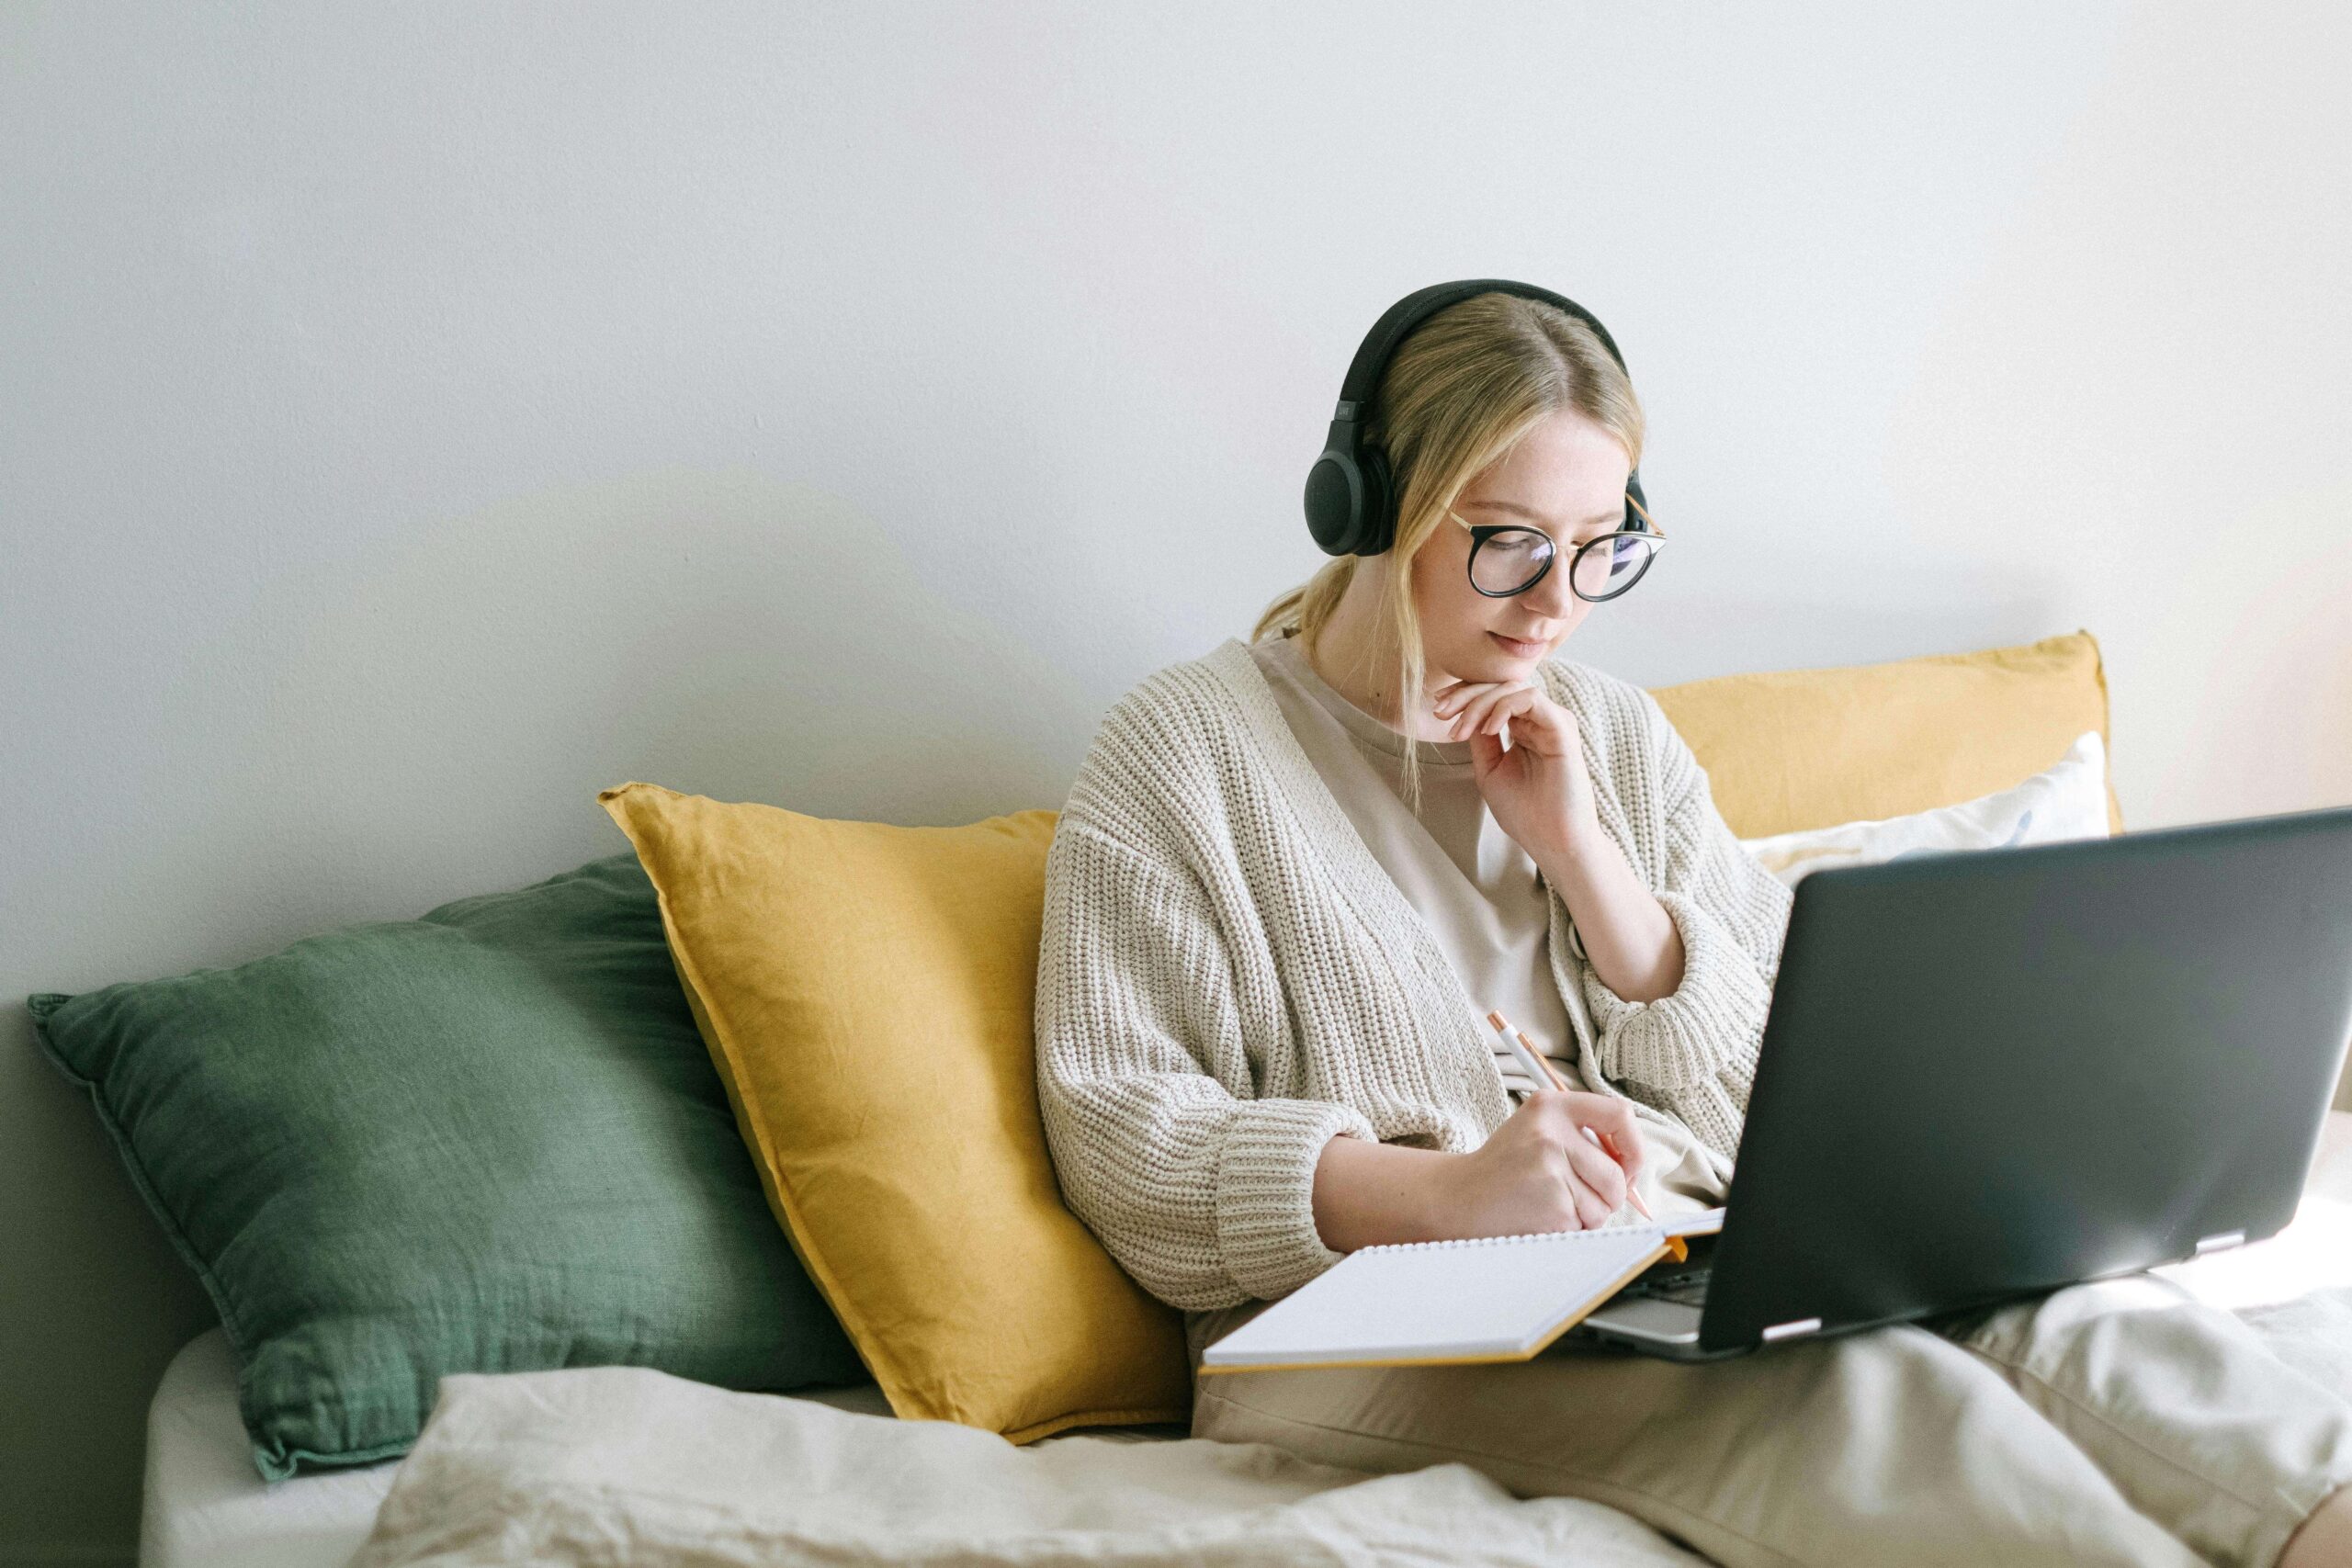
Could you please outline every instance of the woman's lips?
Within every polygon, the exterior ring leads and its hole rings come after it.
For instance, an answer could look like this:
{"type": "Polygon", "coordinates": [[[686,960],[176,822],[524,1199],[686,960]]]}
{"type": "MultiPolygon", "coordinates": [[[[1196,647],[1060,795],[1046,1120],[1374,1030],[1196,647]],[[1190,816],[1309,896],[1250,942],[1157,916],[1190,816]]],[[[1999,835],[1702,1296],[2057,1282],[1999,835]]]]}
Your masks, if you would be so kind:
{"type": "Polygon", "coordinates": [[[1544,651],[1547,645],[1540,641],[1518,639],[1506,637],[1499,633],[1491,631],[1487,634],[1513,657],[1523,658],[1540,657],[1544,651]]]}

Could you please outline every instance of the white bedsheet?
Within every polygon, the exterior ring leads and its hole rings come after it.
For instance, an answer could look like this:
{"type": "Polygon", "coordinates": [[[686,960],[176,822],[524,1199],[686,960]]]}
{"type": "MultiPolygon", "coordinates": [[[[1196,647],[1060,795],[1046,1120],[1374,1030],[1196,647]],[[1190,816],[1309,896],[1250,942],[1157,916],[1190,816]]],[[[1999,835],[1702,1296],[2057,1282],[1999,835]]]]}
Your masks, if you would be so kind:
{"type": "Polygon", "coordinates": [[[400,1471],[354,1568],[779,1568],[787,1563],[857,1568],[909,1563],[949,1568],[1271,1568],[1271,1564],[1442,1563],[1476,1568],[1692,1568],[1701,1562],[1629,1516],[1597,1503],[1564,1497],[1518,1499],[1470,1466],[1452,1462],[1382,1477],[1307,1462],[1270,1445],[1188,1438],[1141,1445],[1073,1434],[1019,1448],[987,1431],[941,1421],[905,1421],[834,1410],[803,1400],[731,1392],[645,1369],[612,1367],[445,1378],[432,1419],[400,1471]]]}
{"type": "MultiPolygon", "coordinates": [[[[238,1413],[233,1359],[224,1335],[218,1326],[190,1341],[171,1362],[151,1404],[139,1562],[141,1568],[343,1568],[368,1533],[400,1462],[397,1459],[365,1467],[311,1472],[271,1483],[259,1477],[238,1413]]],[[[872,1384],[811,1392],[808,1397],[842,1409],[888,1416],[879,1388],[872,1384]]]]}
{"type": "Polygon", "coordinates": [[[400,1461],[299,1477],[273,1484],[261,1480],[237,1412],[234,1360],[224,1335],[217,1326],[185,1346],[167,1369],[150,1407],[140,1556],[141,1568],[341,1568],[366,1536],[400,1461]]]}
{"type": "MultiPolygon", "coordinates": [[[[217,1328],[189,1343],[170,1366],[151,1408],[141,1568],[342,1568],[368,1536],[401,1461],[265,1483],[255,1471],[235,1406],[234,1368],[224,1338],[217,1328]]],[[[2351,1375],[2352,1298],[2341,1293],[2352,1281],[2352,1114],[2332,1114],[2297,1222],[2274,1240],[2167,1269],[2217,1303],[2245,1312],[2289,1359],[2310,1359],[2315,1375],[2351,1375]]],[[[1112,1493],[1143,1484],[1161,1495],[1212,1499],[1230,1516],[1247,1512],[1247,1491],[1258,1484],[1261,1507],[1292,1509],[1281,1529],[1331,1528],[1336,1498],[1305,1508],[1331,1482],[1311,1486],[1270,1451],[1232,1467],[1186,1439],[1128,1456],[1128,1482],[1107,1482],[1101,1512],[1088,1506],[1083,1484],[1051,1506],[1063,1519],[1113,1519],[1112,1493]]],[[[817,1505],[819,1515],[854,1496],[860,1476],[911,1475],[943,1461],[926,1432],[888,1422],[828,1423],[824,1416],[792,1411],[783,1424],[791,1441],[838,1442],[865,1455],[865,1468],[842,1476],[846,1490],[817,1505]]],[[[1018,1451],[990,1437],[923,1424],[988,1458],[967,1475],[985,1476],[993,1466],[1078,1444],[1069,1459],[1048,1461],[1066,1481],[1104,1463],[1100,1451],[1144,1434],[1064,1434],[1018,1451]]],[[[647,1374],[625,1374],[588,1390],[588,1414],[635,1399],[658,1418],[696,1409],[699,1385],[647,1393],[647,1374]]],[[[1463,1515],[1497,1505],[1461,1477],[1441,1477],[1429,1494],[1396,1488],[1359,1498],[1379,1504],[1403,1500],[1463,1515]]],[[[474,1393],[567,1373],[469,1379],[469,1429],[520,1417],[513,1405],[474,1393]]],[[[807,1402],[854,1414],[888,1415],[876,1387],[815,1391],[807,1402]]],[[[1606,1554],[1642,1539],[1593,1536],[1583,1543],[1589,1561],[1683,1561],[1644,1541],[1632,1558],[1606,1554]]],[[[548,1469],[610,1460],[610,1445],[599,1454],[542,1452],[531,1461],[548,1469]]],[[[948,1464],[935,1506],[966,1488],[959,1461],[948,1464]]],[[[1150,1525],[1150,1506],[1137,1513],[1131,1497],[1123,1518],[1131,1529],[1150,1525]]],[[[396,1536],[380,1561],[403,1562],[396,1536]]],[[[476,1453],[472,1464],[507,1462],[476,1453]]]]}

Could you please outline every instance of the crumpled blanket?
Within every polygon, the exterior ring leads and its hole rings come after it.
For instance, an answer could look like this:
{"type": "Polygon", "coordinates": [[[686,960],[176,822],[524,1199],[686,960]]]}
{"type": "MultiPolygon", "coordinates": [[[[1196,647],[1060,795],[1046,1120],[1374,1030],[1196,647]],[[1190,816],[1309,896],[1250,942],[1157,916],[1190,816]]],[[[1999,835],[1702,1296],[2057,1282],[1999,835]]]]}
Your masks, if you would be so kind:
{"type": "MultiPolygon", "coordinates": [[[[793,1396],[734,1393],[645,1369],[584,1368],[545,1372],[447,1376],[419,1442],[397,1472],[371,1536],[349,1568],[510,1564],[721,1568],[772,1564],[1067,1565],[1476,1564],[1658,1565],[1703,1563],[1630,1516],[1599,1504],[1562,1498],[1517,1499],[1468,1466],[1450,1463],[1384,1477],[1306,1462],[1272,1446],[1073,1432],[1019,1448],[980,1429],[847,1411],[793,1396]]],[[[2352,1397],[2352,1117],[2333,1115],[2297,1220],[2276,1238],[2156,1270],[2213,1305],[2238,1313],[2285,1362],[2352,1397]]]]}
{"type": "Polygon", "coordinates": [[[1019,1448],[978,1428],[847,1412],[791,1396],[731,1392],[650,1370],[615,1367],[445,1378],[432,1418],[400,1470],[354,1567],[631,1563],[636,1568],[740,1568],[773,1564],[1103,1565],[1477,1564],[1494,1568],[1690,1564],[1703,1562],[1625,1513],[1567,1498],[1520,1499],[1458,1462],[1382,1477],[1311,1463],[1264,1444],[1070,1434],[1019,1448]]]}

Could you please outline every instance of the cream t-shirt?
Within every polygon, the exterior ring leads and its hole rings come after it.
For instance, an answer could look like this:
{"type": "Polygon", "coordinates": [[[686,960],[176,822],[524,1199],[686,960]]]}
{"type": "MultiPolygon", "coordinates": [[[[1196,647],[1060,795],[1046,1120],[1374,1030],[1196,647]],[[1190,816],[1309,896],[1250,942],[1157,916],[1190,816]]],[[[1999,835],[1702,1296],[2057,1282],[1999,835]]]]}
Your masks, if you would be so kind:
{"type": "MultiPolygon", "coordinates": [[[[1470,742],[1413,742],[1346,700],[1314,670],[1295,636],[1277,635],[1249,645],[1300,746],[1376,860],[1427,923],[1478,1011],[1475,1027],[1494,1051],[1508,1090],[1516,1100],[1535,1086],[1484,1020],[1485,1010],[1498,1010],[1534,1043],[1573,1089],[1581,1089],[1576,1033],[1549,963],[1549,892],[1531,855],[1498,827],[1477,788],[1470,742]],[[1402,798],[1407,746],[1418,748],[1423,805],[1417,818],[1402,798]]],[[[1658,1215],[1721,1204],[1724,1190],[1713,1178],[1696,1139],[1680,1126],[1663,1129],[1644,1122],[1643,1196],[1658,1215]]]]}

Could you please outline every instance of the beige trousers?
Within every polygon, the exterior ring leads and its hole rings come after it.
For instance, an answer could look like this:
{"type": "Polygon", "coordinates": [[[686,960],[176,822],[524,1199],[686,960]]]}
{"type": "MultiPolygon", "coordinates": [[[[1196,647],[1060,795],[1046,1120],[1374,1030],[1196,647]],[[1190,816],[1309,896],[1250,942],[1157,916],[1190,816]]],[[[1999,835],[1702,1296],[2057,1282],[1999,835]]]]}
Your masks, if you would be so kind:
{"type": "MultiPolygon", "coordinates": [[[[1317,1461],[1382,1472],[1463,1461],[1520,1495],[1573,1495],[1611,1504],[1725,1565],[2002,1564],[2270,1564],[2308,1512],[2352,1476],[2352,1387],[2307,1362],[2299,1371],[2233,1314],[2202,1304],[2170,1281],[2144,1276],[2081,1285],[1928,1327],[1906,1325],[1781,1346],[1721,1362],[1681,1364],[1584,1345],[1557,1344],[1530,1363],[1221,1373],[1195,1378],[1193,1436],[1268,1442],[1317,1461]]],[[[1201,1348],[1269,1303],[1187,1315],[1195,1366],[1201,1348]]]]}

